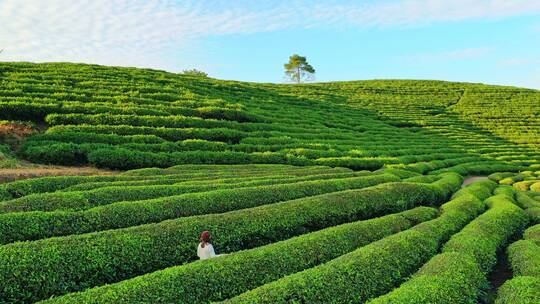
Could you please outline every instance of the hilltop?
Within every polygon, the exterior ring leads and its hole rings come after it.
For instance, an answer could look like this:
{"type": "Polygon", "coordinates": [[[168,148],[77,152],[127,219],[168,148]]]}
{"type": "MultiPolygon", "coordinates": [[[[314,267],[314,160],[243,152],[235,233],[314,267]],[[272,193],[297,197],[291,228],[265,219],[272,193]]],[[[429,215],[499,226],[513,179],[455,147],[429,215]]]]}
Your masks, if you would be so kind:
{"type": "Polygon", "coordinates": [[[335,82],[297,85],[248,83],[177,74],[154,70],[65,63],[0,63],[0,120],[33,125],[36,131],[21,144],[14,147],[18,156],[36,163],[63,165],[89,165],[112,169],[129,169],[149,167],[167,167],[180,164],[247,164],[252,163],[341,166],[357,170],[375,170],[383,167],[406,168],[422,173],[435,173],[451,170],[464,174],[515,171],[528,167],[540,168],[540,91],[511,87],[438,81],[382,80],[335,82]]]}

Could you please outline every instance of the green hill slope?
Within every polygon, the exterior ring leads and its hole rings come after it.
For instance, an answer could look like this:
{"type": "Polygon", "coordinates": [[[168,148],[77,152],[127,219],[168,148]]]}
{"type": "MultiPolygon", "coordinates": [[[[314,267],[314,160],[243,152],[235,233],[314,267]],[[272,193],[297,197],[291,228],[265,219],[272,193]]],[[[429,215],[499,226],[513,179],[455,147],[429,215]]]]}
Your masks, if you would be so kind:
{"type": "Polygon", "coordinates": [[[181,164],[228,164],[271,163],[301,165],[324,165],[373,170],[383,167],[405,167],[422,173],[454,170],[462,174],[490,172],[521,169],[525,166],[540,167],[540,91],[519,88],[435,81],[382,80],[328,83],[301,85],[257,84],[182,75],[153,70],[64,63],[37,64],[25,63],[0,63],[0,119],[33,122],[46,125],[46,132],[29,137],[18,153],[32,162],[70,165],[90,164],[100,167],[123,169],[150,167],[165,167],[181,164]]]}

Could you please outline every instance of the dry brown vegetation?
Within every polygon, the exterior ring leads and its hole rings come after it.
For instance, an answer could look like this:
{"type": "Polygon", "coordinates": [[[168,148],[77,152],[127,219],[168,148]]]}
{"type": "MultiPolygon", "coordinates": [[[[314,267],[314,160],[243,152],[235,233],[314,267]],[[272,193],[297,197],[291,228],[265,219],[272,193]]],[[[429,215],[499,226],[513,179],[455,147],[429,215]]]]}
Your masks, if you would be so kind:
{"type": "Polygon", "coordinates": [[[91,167],[72,167],[38,166],[33,166],[29,164],[28,167],[0,169],[0,183],[10,182],[11,181],[30,178],[48,176],[64,176],[87,175],[110,175],[118,172],[98,169],[91,167]]]}

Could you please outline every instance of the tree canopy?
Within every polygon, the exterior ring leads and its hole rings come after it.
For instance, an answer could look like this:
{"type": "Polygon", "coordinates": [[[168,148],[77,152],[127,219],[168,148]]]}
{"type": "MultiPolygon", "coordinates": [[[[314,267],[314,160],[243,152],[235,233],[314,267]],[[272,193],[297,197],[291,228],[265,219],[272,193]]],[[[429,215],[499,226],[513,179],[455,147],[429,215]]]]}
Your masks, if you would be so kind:
{"type": "Polygon", "coordinates": [[[284,65],[286,77],[288,81],[298,83],[298,84],[314,80],[315,69],[308,63],[306,57],[302,56],[295,54],[289,57],[289,62],[284,65]]]}
{"type": "Polygon", "coordinates": [[[196,69],[191,69],[189,70],[183,70],[182,74],[196,76],[200,76],[207,77],[208,75],[207,73],[196,69]]]}

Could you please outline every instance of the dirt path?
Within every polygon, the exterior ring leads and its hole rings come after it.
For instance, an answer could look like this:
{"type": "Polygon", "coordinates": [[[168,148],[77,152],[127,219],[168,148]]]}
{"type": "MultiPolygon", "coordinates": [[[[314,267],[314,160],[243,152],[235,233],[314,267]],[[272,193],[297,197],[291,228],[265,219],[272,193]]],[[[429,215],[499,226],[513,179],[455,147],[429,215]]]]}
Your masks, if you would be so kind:
{"type": "Polygon", "coordinates": [[[488,177],[486,176],[470,176],[466,178],[465,179],[463,182],[462,187],[464,187],[474,182],[484,180],[488,180],[488,177]]]}
{"type": "Polygon", "coordinates": [[[495,300],[498,288],[502,285],[508,280],[512,278],[513,274],[508,260],[506,254],[506,250],[502,250],[498,252],[497,257],[498,261],[492,272],[488,275],[488,280],[490,283],[490,288],[486,292],[486,293],[479,303],[487,304],[491,304],[495,302],[495,300]]]}

